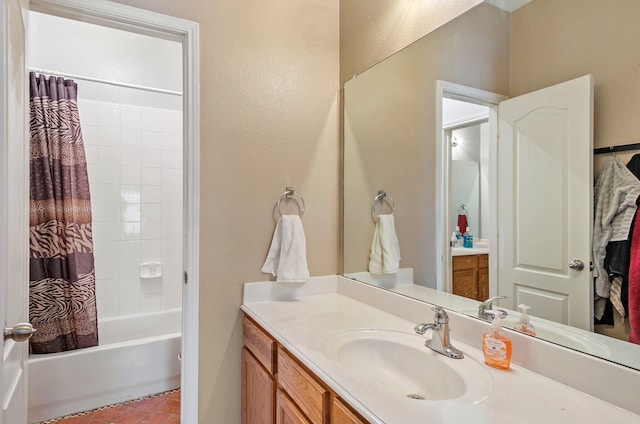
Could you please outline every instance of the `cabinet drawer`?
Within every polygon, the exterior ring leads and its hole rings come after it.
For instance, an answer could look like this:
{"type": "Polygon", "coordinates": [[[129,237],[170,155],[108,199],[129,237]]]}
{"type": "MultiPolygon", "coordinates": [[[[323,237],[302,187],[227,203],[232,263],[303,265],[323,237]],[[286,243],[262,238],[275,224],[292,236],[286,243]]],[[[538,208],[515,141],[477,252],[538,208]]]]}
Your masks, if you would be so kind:
{"type": "Polygon", "coordinates": [[[325,413],[328,409],[328,398],[329,392],[320,384],[289,354],[280,347],[278,350],[278,384],[285,390],[288,395],[313,424],[322,424],[326,422],[325,417],[325,413]]]}
{"type": "Polygon", "coordinates": [[[246,316],[245,315],[243,322],[243,343],[253,354],[256,358],[271,374],[275,374],[275,358],[276,342],[261,328],[246,316]]]}
{"type": "Polygon", "coordinates": [[[478,268],[488,268],[488,255],[486,254],[482,254],[484,255],[478,255],[478,268]]]}
{"type": "Polygon", "coordinates": [[[452,256],[452,267],[453,271],[467,269],[477,269],[477,255],[467,255],[465,256],[452,256]]]}

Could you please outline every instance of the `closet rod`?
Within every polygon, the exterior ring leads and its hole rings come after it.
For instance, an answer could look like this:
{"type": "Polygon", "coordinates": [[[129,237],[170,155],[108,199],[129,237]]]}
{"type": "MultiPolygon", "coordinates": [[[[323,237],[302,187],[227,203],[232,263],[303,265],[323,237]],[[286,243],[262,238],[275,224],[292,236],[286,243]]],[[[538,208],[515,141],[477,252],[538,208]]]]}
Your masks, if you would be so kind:
{"type": "Polygon", "coordinates": [[[630,144],[620,145],[600,148],[594,148],[594,155],[601,154],[612,153],[624,151],[635,150],[640,150],[640,143],[634,143],[630,144]]]}
{"type": "Polygon", "coordinates": [[[29,71],[47,75],[58,76],[71,79],[81,80],[100,83],[104,83],[110,85],[141,90],[177,96],[182,96],[182,92],[152,87],[109,80],[61,72],[43,69],[29,68],[29,71]]]}

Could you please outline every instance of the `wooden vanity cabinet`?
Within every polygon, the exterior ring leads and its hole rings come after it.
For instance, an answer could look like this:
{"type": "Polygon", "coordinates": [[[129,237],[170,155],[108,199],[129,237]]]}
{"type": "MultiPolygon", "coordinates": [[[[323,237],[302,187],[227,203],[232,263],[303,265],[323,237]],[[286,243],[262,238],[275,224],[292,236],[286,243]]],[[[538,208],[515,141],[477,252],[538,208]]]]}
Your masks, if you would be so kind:
{"type": "Polygon", "coordinates": [[[243,324],[242,375],[242,424],[270,424],[274,422],[275,414],[276,381],[274,376],[276,368],[275,356],[276,348],[276,342],[254,322],[245,317],[243,324]]]}
{"type": "Polygon", "coordinates": [[[488,257],[488,253],[483,255],[478,255],[478,300],[483,301],[489,298],[489,280],[488,257]]]}
{"type": "Polygon", "coordinates": [[[316,377],[309,372],[287,351],[279,347],[278,350],[278,374],[277,378],[278,384],[288,395],[303,413],[308,417],[310,422],[314,424],[321,424],[329,422],[327,415],[328,411],[329,392],[324,386],[317,381],[316,377]]]}
{"type": "Polygon", "coordinates": [[[243,385],[242,390],[243,424],[366,424],[367,422],[342,401],[313,373],[309,370],[289,352],[281,346],[264,330],[245,315],[243,326],[243,385]]]}
{"type": "Polygon", "coordinates": [[[281,388],[278,388],[276,396],[276,423],[279,424],[312,424],[311,423],[295,404],[281,388]]]}
{"type": "Polygon", "coordinates": [[[343,402],[339,398],[334,396],[333,398],[331,412],[331,424],[367,424],[367,421],[362,418],[343,402]]]}
{"type": "Polygon", "coordinates": [[[452,278],[453,294],[458,295],[476,300],[484,300],[488,298],[488,285],[489,281],[488,266],[488,254],[474,255],[452,256],[452,278]]]}

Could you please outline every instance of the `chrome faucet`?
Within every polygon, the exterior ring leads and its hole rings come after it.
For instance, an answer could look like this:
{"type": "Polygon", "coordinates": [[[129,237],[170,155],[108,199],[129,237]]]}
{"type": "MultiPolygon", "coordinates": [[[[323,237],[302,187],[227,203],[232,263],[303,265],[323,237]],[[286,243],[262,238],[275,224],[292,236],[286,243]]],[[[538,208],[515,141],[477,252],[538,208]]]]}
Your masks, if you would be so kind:
{"type": "Polygon", "coordinates": [[[485,300],[479,305],[478,312],[478,317],[487,320],[492,320],[497,310],[499,313],[499,317],[502,319],[506,318],[508,314],[505,310],[499,309],[494,309],[492,312],[492,304],[494,301],[508,298],[505,296],[496,296],[485,300]]]}
{"type": "Polygon", "coordinates": [[[450,340],[449,318],[443,307],[435,306],[431,309],[435,312],[434,323],[424,323],[418,324],[415,328],[415,332],[421,335],[425,334],[427,330],[432,330],[433,334],[431,339],[425,342],[425,346],[441,354],[454,359],[461,359],[464,357],[463,353],[451,345],[450,340]]]}

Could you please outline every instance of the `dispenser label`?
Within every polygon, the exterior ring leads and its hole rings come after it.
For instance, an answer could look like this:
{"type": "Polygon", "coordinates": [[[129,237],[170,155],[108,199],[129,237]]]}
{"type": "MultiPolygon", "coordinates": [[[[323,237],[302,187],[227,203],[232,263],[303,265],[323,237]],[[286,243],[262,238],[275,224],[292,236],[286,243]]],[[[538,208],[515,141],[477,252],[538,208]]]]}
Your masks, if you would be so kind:
{"type": "Polygon", "coordinates": [[[484,338],[484,347],[483,351],[486,356],[494,360],[499,361],[506,359],[507,355],[507,347],[505,343],[498,339],[492,338],[484,338]]]}

